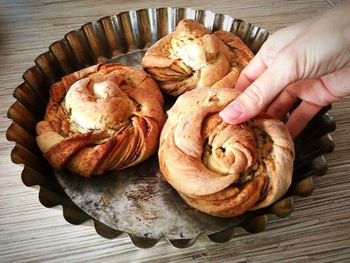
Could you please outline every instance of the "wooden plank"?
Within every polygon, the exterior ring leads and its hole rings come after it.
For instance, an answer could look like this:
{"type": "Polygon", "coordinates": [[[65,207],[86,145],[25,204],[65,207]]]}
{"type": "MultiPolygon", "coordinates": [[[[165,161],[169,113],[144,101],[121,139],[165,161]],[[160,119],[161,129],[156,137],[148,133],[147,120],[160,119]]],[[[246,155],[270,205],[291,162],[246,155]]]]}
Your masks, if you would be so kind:
{"type": "Polygon", "coordinates": [[[96,234],[91,222],[84,225],[74,226],[64,221],[61,209],[47,209],[39,203],[37,189],[24,187],[20,177],[22,167],[12,164],[9,156],[14,144],[6,140],[5,133],[11,121],[6,118],[6,111],[15,100],[12,96],[15,87],[22,82],[21,77],[25,70],[34,65],[34,59],[42,53],[47,51],[49,45],[55,41],[63,38],[64,34],[88,22],[129,9],[170,6],[179,7],[186,6],[201,9],[207,9],[240,18],[267,29],[271,32],[288,25],[316,15],[330,8],[330,4],[325,1],[317,0],[268,1],[262,0],[233,1],[227,0],[207,1],[126,1],[61,1],[0,1],[0,110],[1,114],[0,133],[0,262],[73,262],[77,261],[106,262],[300,262],[350,262],[350,158],[350,98],[334,104],[330,114],[337,120],[337,129],[332,135],[336,145],[335,151],[327,156],[329,168],[326,175],[315,179],[315,189],[312,195],[306,198],[298,197],[295,201],[295,209],[289,217],[283,219],[274,217],[269,220],[266,231],[252,236],[239,230],[232,240],[223,244],[216,244],[202,236],[192,247],[184,249],[176,249],[163,239],[155,247],[145,250],[135,248],[126,234],[114,240],[104,239],[96,234]]]}

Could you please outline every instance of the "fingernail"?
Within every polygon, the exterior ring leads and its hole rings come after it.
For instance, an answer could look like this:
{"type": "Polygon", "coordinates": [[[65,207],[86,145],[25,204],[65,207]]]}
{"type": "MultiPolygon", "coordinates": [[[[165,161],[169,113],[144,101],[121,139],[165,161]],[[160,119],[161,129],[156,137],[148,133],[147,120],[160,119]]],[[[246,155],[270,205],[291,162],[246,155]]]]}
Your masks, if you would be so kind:
{"type": "Polygon", "coordinates": [[[237,103],[234,103],[229,105],[225,108],[219,113],[220,116],[224,121],[229,123],[237,119],[241,116],[243,111],[241,106],[237,103]]]}

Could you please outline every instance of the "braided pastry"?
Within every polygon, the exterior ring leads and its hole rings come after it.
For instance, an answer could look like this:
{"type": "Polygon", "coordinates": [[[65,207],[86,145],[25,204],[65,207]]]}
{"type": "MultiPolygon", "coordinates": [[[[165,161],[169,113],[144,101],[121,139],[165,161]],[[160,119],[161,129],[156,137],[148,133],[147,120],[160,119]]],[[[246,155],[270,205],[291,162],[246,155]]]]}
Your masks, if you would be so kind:
{"type": "Polygon", "coordinates": [[[152,75],[153,78],[158,81],[160,88],[171,95],[176,96],[180,95],[185,92],[200,87],[225,87],[230,88],[234,86],[241,71],[246,66],[253,56],[253,54],[247,46],[243,43],[239,37],[229,32],[223,31],[219,31],[212,33],[201,24],[192,20],[180,20],[175,32],[165,36],[148,49],[142,60],[142,64],[145,70],[152,75]]]}
{"type": "Polygon", "coordinates": [[[247,211],[265,207],[273,203],[285,194],[291,183],[294,155],[294,146],[290,135],[283,122],[262,115],[247,122],[239,125],[231,125],[224,123],[217,113],[240,94],[236,90],[228,88],[202,88],[187,92],[179,97],[174,105],[168,112],[168,118],[162,130],[158,155],[161,171],[167,182],[174,187],[185,201],[191,206],[203,212],[220,217],[231,217],[239,215],[247,211]]]}
{"type": "Polygon", "coordinates": [[[157,149],[159,134],[165,119],[163,108],[163,98],[157,85],[144,71],[134,68],[116,64],[108,64],[104,65],[96,65],[76,72],[62,78],[62,80],[52,85],[50,92],[50,97],[43,120],[37,124],[37,144],[50,164],[57,169],[67,168],[83,176],[100,175],[105,171],[120,169],[134,165],[146,159],[157,149]]]}

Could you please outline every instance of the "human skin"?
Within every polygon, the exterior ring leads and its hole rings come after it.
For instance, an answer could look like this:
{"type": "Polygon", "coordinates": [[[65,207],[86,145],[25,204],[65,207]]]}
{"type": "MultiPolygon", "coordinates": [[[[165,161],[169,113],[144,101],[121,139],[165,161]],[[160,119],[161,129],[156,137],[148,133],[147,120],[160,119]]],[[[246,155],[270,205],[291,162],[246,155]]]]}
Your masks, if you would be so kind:
{"type": "Polygon", "coordinates": [[[283,119],[293,106],[300,98],[301,102],[291,113],[286,124],[293,138],[297,137],[307,124],[317,113],[323,107],[329,104],[340,100],[350,94],[350,2],[338,6],[322,15],[282,29],[273,34],[263,45],[261,49],[242,72],[235,87],[243,93],[221,111],[220,115],[225,122],[232,124],[237,124],[250,119],[264,110],[274,118],[283,119]]]}

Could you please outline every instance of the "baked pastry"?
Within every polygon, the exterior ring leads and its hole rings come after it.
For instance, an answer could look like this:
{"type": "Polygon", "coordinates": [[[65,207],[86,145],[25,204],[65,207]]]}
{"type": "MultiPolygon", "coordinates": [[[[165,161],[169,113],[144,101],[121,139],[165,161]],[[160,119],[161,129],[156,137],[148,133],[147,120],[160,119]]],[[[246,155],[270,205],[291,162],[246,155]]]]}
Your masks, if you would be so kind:
{"type": "Polygon", "coordinates": [[[201,24],[193,20],[186,19],[179,22],[176,31],[162,38],[148,49],[142,60],[142,64],[144,68],[158,83],[161,89],[173,96],[177,96],[187,91],[200,87],[225,87],[229,88],[234,86],[241,71],[246,66],[253,56],[253,54],[240,38],[232,33],[224,31],[217,31],[212,33],[201,24]]]}
{"type": "Polygon", "coordinates": [[[37,124],[36,129],[38,135],[36,139],[39,147],[50,164],[57,169],[66,168],[83,176],[100,175],[105,171],[121,169],[138,164],[155,152],[158,146],[159,135],[166,116],[163,111],[163,97],[156,83],[142,70],[117,64],[94,65],[63,77],[62,80],[52,85],[44,119],[37,124]]]}
{"type": "Polygon", "coordinates": [[[247,122],[239,125],[231,125],[224,123],[217,113],[240,94],[237,90],[228,88],[202,88],[187,92],[179,97],[174,105],[168,112],[168,118],[161,132],[159,154],[159,162],[161,171],[166,181],[175,188],[184,200],[191,206],[201,211],[215,216],[226,217],[231,217],[239,215],[247,211],[265,207],[273,203],[285,194],[291,183],[294,155],[294,149],[293,142],[289,133],[283,122],[262,115],[247,122]]]}

